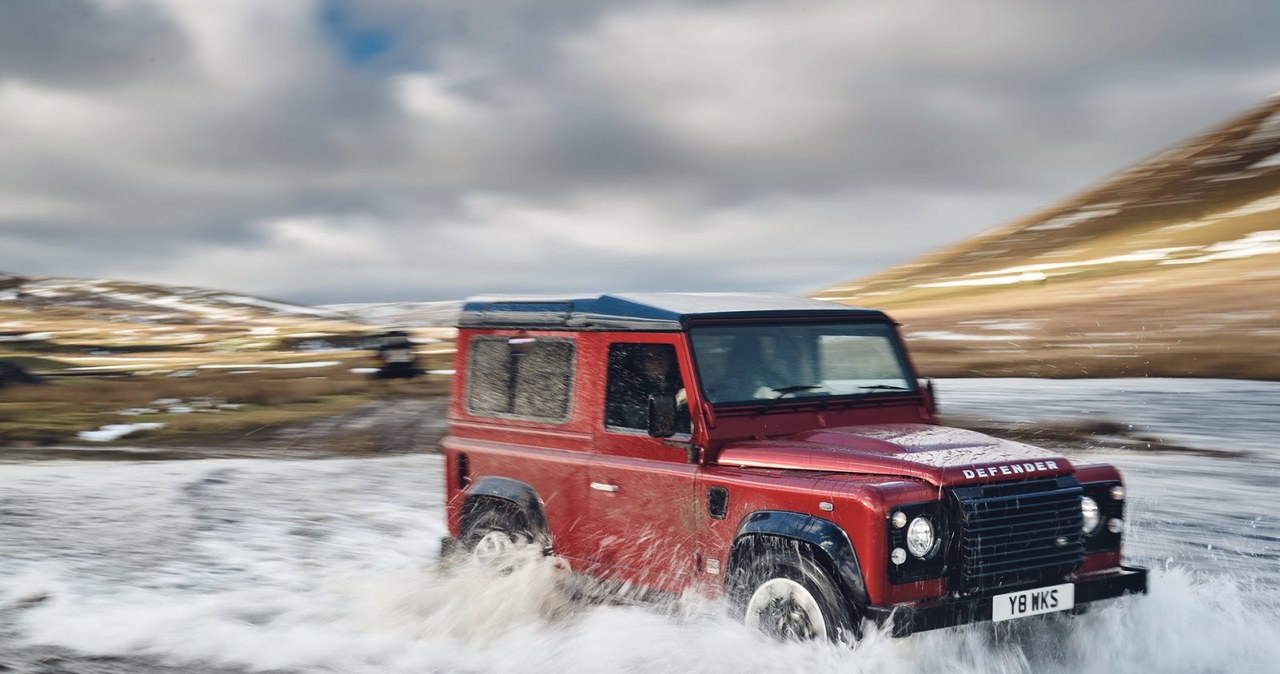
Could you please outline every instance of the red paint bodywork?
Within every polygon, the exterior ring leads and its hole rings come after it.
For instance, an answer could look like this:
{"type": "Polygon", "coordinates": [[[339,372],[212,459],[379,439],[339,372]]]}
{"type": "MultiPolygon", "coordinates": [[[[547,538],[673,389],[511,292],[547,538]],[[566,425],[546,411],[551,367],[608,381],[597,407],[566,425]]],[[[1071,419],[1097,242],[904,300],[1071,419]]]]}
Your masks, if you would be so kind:
{"type": "MultiPolygon", "coordinates": [[[[896,585],[889,581],[886,520],[895,505],[939,500],[944,488],[1037,476],[1076,475],[1081,482],[1120,479],[1111,466],[1077,466],[1053,452],[968,431],[938,426],[925,389],[914,395],[865,400],[846,409],[824,409],[798,400],[761,413],[754,409],[711,409],[696,384],[687,333],[463,329],[459,335],[449,434],[445,440],[448,527],[452,536],[459,537],[462,507],[468,495],[459,475],[459,456],[465,453],[470,481],[496,475],[525,482],[535,490],[545,512],[554,551],[576,571],[618,579],[666,591],[682,591],[695,587],[712,596],[722,591],[730,550],[742,520],[760,510],[790,511],[832,521],[845,531],[854,547],[872,606],[939,601],[949,592],[945,577],[896,585]],[[569,421],[558,425],[469,415],[465,403],[470,340],[477,335],[570,338],[576,343],[576,370],[569,421]],[[606,429],[603,418],[608,348],[613,342],[669,344],[675,346],[693,415],[691,436],[680,443],[606,429]],[[732,495],[724,519],[708,517],[706,495],[713,486],[727,487],[732,495]],[[617,486],[614,492],[593,490],[591,483],[617,486]]],[[[1079,575],[1119,570],[1119,551],[1087,556],[1079,575]]]]}

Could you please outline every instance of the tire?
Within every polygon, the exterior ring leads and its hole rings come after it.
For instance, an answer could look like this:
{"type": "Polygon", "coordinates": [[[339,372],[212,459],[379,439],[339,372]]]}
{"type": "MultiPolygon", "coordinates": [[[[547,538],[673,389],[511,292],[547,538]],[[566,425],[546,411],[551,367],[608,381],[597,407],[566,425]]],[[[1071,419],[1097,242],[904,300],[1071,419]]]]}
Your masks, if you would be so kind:
{"type": "Polygon", "coordinates": [[[858,636],[843,598],[830,576],[812,557],[806,549],[791,541],[770,543],[755,546],[750,558],[735,575],[730,597],[737,618],[747,626],[761,631],[773,638],[784,641],[855,641],[858,636]]]}
{"type": "Polygon", "coordinates": [[[508,573],[518,566],[523,551],[535,541],[526,515],[514,505],[503,501],[479,503],[474,515],[469,518],[462,537],[462,546],[472,560],[480,565],[502,573],[508,573]]]}

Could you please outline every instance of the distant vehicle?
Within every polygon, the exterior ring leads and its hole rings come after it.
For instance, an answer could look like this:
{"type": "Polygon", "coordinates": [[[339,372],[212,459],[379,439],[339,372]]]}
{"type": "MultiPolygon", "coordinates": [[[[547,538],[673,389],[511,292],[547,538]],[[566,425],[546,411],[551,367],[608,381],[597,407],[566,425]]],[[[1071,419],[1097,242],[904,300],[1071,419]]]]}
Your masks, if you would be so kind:
{"type": "Polygon", "coordinates": [[[42,378],[28,372],[22,367],[16,363],[0,360],[0,389],[10,386],[25,385],[32,385],[44,383],[42,378]]]}
{"type": "Polygon", "coordinates": [[[1147,571],[1121,564],[1125,490],[1118,470],[1106,464],[1076,464],[1055,452],[937,424],[931,385],[920,383],[894,322],[880,311],[774,295],[635,294],[579,298],[470,301],[461,313],[449,434],[445,440],[449,548],[491,558],[529,542],[562,559],[576,572],[658,591],[697,590],[726,597],[738,619],[780,638],[854,639],[866,621],[888,625],[897,636],[968,623],[1083,610],[1090,602],[1147,590],[1147,571]]]}
{"type": "Polygon", "coordinates": [[[406,331],[394,330],[377,335],[371,340],[372,348],[375,353],[377,370],[374,374],[374,379],[391,379],[412,378],[421,374],[413,344],[406,331]]]}

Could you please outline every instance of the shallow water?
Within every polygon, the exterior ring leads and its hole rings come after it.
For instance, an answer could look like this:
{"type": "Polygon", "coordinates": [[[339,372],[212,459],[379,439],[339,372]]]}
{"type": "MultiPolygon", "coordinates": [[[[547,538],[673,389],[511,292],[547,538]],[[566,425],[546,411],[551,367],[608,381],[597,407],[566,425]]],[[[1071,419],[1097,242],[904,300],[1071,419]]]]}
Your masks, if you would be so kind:
{"type": "Polygon", "coordinates": [[[1135,378],[1066,380],[1014,378],[950,379],[936,381],[940,409],[944,413],[989,420],[1023,422],[1048,421],[1110,421],[1128,425],[1134,433],[1152,434],[1171,442],[1200,448],[1280,456],[1280,382],[1238,380],[1135,378]]]}
{"type": "MultiPolygon", "coordinates": [[[[0,664],[16,672],[557,672],[773,672],[818,671],[911,673],[1234,672],[1276,671],[1280,656],[1280,499],[1274,495],[1280,464],[1262,452],[1247,460],[1187,455],[1085,452],[1072,458],[1117,461],[1130,480],[1128,558],[1153,568],[1151,596],[1119,600],[1074,621],[1050,621],[1014,638],[993,641],[985,628],[947,630],[895,641],[875,633],[855,647],[771,643],[726,619],[720,606],[691,597],[668,605],[604,606],[565,601],[564,576],[553,564],[534,562],[503,578],[470,568],[446,575],[434,567],[443,528],[439,456],[405,456],[373,460],[281,461],[239,459],[151,463],[54,462],[0,465],[0,664]]],[[[999,395],[977,400],[943,381],[944,405],[990,407],[999,395]]],[[[1020,415],[1026,391],[1020,384],[999,410],[1020,415]]]]}

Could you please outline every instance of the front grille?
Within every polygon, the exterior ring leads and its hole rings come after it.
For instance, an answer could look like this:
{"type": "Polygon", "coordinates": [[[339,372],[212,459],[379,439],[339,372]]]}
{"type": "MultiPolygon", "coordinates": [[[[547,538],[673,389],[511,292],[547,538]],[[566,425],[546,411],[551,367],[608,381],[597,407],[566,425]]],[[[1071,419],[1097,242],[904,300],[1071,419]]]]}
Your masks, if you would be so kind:
{"type": "Polygon", "coordinates": [[[976,593],[1058,579],[1078,567],[1085,555],[1080,504],[1082,489],[1073,477],[967,487],[953,490],[960,521],[956,589],[966,592],[976,593]]]}

